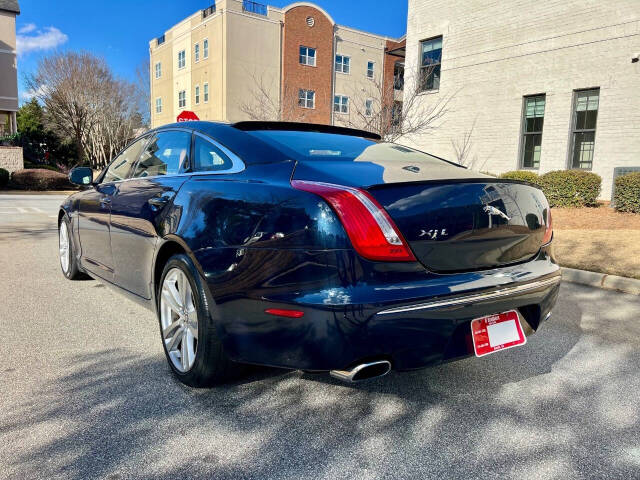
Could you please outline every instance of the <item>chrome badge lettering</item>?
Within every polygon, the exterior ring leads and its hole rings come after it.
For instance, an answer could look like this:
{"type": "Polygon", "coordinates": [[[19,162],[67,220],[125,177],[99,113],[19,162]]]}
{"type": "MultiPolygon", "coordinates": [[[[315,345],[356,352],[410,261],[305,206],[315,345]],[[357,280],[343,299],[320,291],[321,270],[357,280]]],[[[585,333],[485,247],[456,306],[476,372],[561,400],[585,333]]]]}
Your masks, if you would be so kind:
{"type": "Polygon", "coordinates": [[[448,233],[446,229],[436,229],[424,230],[424,229],[420,231],[419,237],[426,237],[432,240],[434,240],[438,238],[439,237],[444,237],[448,236],[448,233]]]}

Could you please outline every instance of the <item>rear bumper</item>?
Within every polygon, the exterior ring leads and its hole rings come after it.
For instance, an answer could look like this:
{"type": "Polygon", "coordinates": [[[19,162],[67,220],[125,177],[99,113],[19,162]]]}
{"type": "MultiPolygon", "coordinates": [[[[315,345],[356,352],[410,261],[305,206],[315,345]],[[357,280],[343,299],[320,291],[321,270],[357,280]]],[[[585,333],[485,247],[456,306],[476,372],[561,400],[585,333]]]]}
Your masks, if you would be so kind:
{"type": "Polygon", "coordinates": [[[220,305],[223,341],[228,354],[237,361],[284,367],[314,370],[344,369],[363,361],[383,359],[391,361],[393,369],[406,370],[425,367],[473,355],[469,324],[474,318],[515,309],[520,312],[526,335],[535,332],[548,317],[557,299],[560,283],[560,271],[550,255],[543,249],[535,260],[518,265],[493,270],[447,275],[424,274],[405,283],[391,283],[359,282],[351,288],[326,288],[313,291],[295,291],[251,298],[229,299],[220,305]],[[267,308],[292,308],[304,310],[305,316],[293,319],[269,316],[263,312],[267,308]]]}

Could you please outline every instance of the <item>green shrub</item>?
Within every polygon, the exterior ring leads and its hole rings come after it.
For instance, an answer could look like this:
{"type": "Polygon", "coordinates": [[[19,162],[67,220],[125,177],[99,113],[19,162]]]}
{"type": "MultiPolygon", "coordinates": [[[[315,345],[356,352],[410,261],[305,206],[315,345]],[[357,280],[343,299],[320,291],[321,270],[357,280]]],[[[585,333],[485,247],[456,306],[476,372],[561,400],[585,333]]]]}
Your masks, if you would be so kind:
{"type": "Polygon", "coordinates": [[[2,168],[0,168],[0,187],[5,187],[9,181],[9,177],[10,175],[8,171],[2,168]]]}
{"type": "Polygon", "coordinates": [[[39,164],[28,162],[24,162],[24,168],[27,169],[45,169],[58,172],[61,171],[56,167],[51,165],[43,164],[39,164]]]}
{"type": "Polygon", "coordinates": [[[17,187],[28,190],[50,190],[65,189],[71,187],[67,176],[61,173],[45,169],[22,169],[14,172],[11,177],[12,183],[17,187]]]}
{"type": "Polygon", "coordinates": [[[615,182],[614,199],[615,209],[622,212],[640,213],[640,172],[636,172],[623,175],[616,178],[615,182]]]}
{"type": "Polygon", "coordinates": [[[519,170],[515,171],[511,171],[501,174],[499,178],[507,179],[511,179],[515,180],[524,181],[534,184],[539,184],[540,178],[538,174],[534,172],[526,170],[519,170]]]}
{"type": "Polygon", "coordinates": [[[0,136],[0,145],[5,146],[19,146],[20,140],[20,135],[21,134],[17,133],[15,134],[0,136]]]}
{"type": "Polygon", "coordinates": [[[539,183],[545,194],[549,202],[551,207],[576,207],[593,206],[597,205],[597,198],[601,189],[601,177],[591,172],[579,170],[564,170],[562,171],[552,171],[540,176],[539,183]]]}

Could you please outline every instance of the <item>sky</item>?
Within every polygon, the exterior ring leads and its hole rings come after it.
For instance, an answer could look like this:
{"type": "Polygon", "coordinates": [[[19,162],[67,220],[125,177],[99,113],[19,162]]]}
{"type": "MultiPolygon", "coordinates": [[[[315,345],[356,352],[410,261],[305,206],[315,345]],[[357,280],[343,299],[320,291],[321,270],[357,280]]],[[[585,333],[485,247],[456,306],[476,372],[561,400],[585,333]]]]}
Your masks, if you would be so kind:
{"type": "MultiPolygon", "coordinates": [[[[133,81],[136,67],[148,58],[148,42],[193,13],[211,5],[212,0],[112,0],[108,1],[56,0],[19,0],[21,12],[17,19],[19,96],[21,103],[29,99],[29,92],[25,86],[24,75],[35,71],[39,59],[56,51],[75,50],[85,50],[104,58],[116,74],[133,81]]],[[[338,24],[393,37],[399,37],[406,34],[407,0],[315,0],[314,2],[328,12],[338,24]]],[[[286,6],[295,0],[272,0],[264,3],[278,7],[286,6]]]]}

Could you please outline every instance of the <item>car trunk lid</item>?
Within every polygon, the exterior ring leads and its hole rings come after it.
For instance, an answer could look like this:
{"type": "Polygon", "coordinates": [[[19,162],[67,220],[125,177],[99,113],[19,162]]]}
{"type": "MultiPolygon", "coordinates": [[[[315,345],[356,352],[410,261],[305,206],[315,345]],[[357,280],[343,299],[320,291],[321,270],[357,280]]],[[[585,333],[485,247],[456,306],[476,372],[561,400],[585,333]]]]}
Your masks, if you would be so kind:
{"type": "Polygon", "coordinates": [[[428,269],[438,272],[451,272],[491,268],[528,260],[538,252],[542,244],[549,207],[543,193],[536,187],[518,182],[473,180],[462,181],[391,184],[372,186],[368,190],[387,211],[410,246],[417,259],[428,269]]]}

